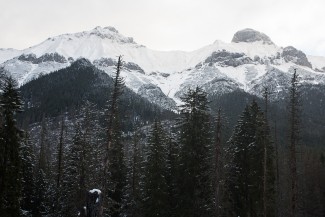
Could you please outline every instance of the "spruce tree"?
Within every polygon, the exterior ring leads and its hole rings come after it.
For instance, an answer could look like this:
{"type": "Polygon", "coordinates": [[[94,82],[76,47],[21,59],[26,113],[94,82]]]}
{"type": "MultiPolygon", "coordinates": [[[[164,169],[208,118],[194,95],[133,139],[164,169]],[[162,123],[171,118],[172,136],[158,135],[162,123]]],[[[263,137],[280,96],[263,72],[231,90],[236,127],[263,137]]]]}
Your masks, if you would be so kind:
{"type": "Polygon", "coordinates": [[[38,168],[36,172],[36,185],[37,187],[35,191],[34,207],[35,209],[33,215],[36,217],[41,217],[48,214],[50,212],[50,208],[48,205],[48,195],[47,195],[49,183],[47,179],[46,180],[46,175],[44,171],[43,170],[38,168]]]}
{"type": "Polygon", "coordinates": [[[299,80],[298,75],[295,68],[293,76],[291,80],[291,86],[289,90],[289,148],[290,152],[289,157],[290,170],[291,186],[291,206],[289,210],[289,216],[292,217],[296,216],[297,212],[297,198],[298,190],[297,183],[298,179],[297,172],[296,149],[300,141],[300,128],[301,96],[299,88],[299,80]]]}
{"type": "Polygon", "coordinates": [[[179,188],[179,202],[177,210],[178,215],[183,216],[210,216],[213,212],[213,189],[212,185],[213,163],[211,157],[213,153],[211,141],[210,118],[208,105],[207,94],[200,88],[198,87],[194,90],[189,90],[182,99],[184,104],[180,108],[181,117],[179,121],[180,139],[180,155],[178,184],[179,188]]]}
{"type": "Polygon", "coordinates": [[[168,198],[170,210],[169,215],[171,217],[177,217],[176,212],[178,199],[178,195],[180,194],[177,181],[179,169],[178,171],[179,148],[179,145],[176,140],[177,136],[170,132],[170,133],[167,137],[167,162],[166,160],[167,168],[167,177],[166,177],[168,189],[168,198]]]}
{"type": "Polygon", "coordinates": [[[43,115],[43,119],[41,124],[41,128],[39,146],[39,151],[36,168],[35,177],[36,187],[34,204],[35,208],[34,213],[35,217],[39,217],[50,214],[52,211],[54,199],[52,193],[53,188],[51,174],[49,143],[48,138],[48,134],[46,120],[43,115]]]}
{"type": "Polygon", "coordinates": [[[0,145],[1,147],[0,152],[1,160],[0,165],[1,169],[0,192],[0,212],[4,217],[8,216],[13,217],[21,215],[20,214],[21,180],[20,167],[20,137],[21,131],[17,128],[15,119],[16,113],[21,111],[21,104],[22,106],[17,88],[17,82],[11,77],[6,77],[4,83],[3,90],[0,103],[2,108],[2,125],[0,128],[0,145]]]}
{"type": "Polygon", "coordinates": [[[62,182],[62,193],[61,216],[76,216],[83,211],[83,207],[85,204],[85,197],[87,192],[85,180],[85,168],[86,164],[84,156],[84,148],[83,137],[80,126],[78,124],[76,131],[73,141],[73,143],[69,148],[66,158],[66,167],[64,171],[62,182]]]}
{"type": "Polygon", "coordinates": [[[223,163],[221,157],[222,159],[222,139],[222,132],[223,122],[221,114],[221,108],[219,108],[217,113],[216,122],[215,139],[214,143],[215,159],[215,163],[214,167],[215,171],[214,175],[215,183],[214,187],[215,191],[214,194],[215,212],[215,216],[220,216],[220,210],[222,198],[221,197],[221,174],[223,163]]]}
{"type": "Polygon", "coordinates": [[[168,196],[167,173],[167,168],[166,135],[159,121],[155,120],[154,124],[149,136],[148,143],[147,163],[146,167],[145,178],[145,198],[143,202],[143,216],[147,217],[156,216],[169,216],[170,207],[169,206],[168,196]]]}
{"type": "MultiPolygon", "coordinates": [[[[85,104],[81,109],[73,138],[72,144],[67,146],[62,164],[63,164],[60,188],[59,213],[62,216],[75,216],[79,213],[83,213],[84,206],[86,206],[86,197],[88,189],[99,188],[98,176],[101,176],[98,169],[100,167],[97,154],[98,148],[96,143],[98,138],[98,134],[97,130],[99,130],[97,125],[94,105],[89,102],[85,102],[85,104]]],[[[61,129],[61,138],[62,136],[62,127],[61,129]]]]}
{"type": "Polygon", "coordinates": [[[102,164],[101,157],[101,134],[103,134],[103,130],[98,122],[99,118],[98,111],[93,103],[86,101],[81,109],[80,118],[80,125],[82,132],[83,137],[82,139],[84,144],[83,148],[85,167],[85,180],[86,186],[90,189],[98,189],[100,185],[102,176],[101,169],[102,164]]]}
{"type": "Polygon", "coordinates": [[[124,213],[125,204],[126,178],[126,165],[124,157],[124,148],[121,139],[120,119],[119,116],[120,115],[119,104],[120,98],[123,91],[124,83],[123,79],[119,76],[122,69],[122,60],[121,56],[119,56],[117,64],[113,90],[109,104],[107,114],[107,121],[106,136],[107,134],[106,148],[104,164],[104,180],[103,178],[104,197],[106,197],[106,201],[104,203],[104,208],[106,208],[104,212],[113,217],[117,217],[124,213]]]}
{"type": "Polygon", "coordinates": [[[30,143],[30,141],[27,133],[25,133],[24,141],[23,141],[20,152],[21,154],[21,164],[22,186],[22,191],[21,208],[23,216],[31,216],[35,214],[35,202],[34,204],[35,196],[36,185],[35,180],[35,163],[36,159],[34,154],[33,147],[30,143]]]}
{"type": "Polygon", "coordinates": [[[53,209],[54,214],[55,213],[59,213],[62,208],[61,203],[62,205],[62,179],[64,167],[63,168],[64,162],[64,135],[64,127],[65,129],[64,122],[64,117],[62,117],[60,131],[60,135],[58,145],[57,145],[55,166],[54,167],[55,171],[54,175],[55,175],[54,179],[55,184],[54,185],[54,192],[55,201],[53,209]]]}
{"type": "Polygon", "coordinates": [[[264,213],[264,203],[263,205],[264,192],[266,193],[267,203],[266,209],[267,216],[274,216],[274,180],[273,157],[273,149],[266,120],[264,115],[260,108],[254,100],[252,104],[246,107],[234,131],[232,136],[228,142],[227,154],[229,158],[227,173],[227,189],[229,192],[231,204],[228,215],[243,216],[262,216],[264,213]],[[264,161],[265,146],[268,154],[266,157],[266,168],[267,170],[265,183],[266,187],[264,191],[264,161]]]}
{"type": "Polygon", "coordinates": [[[62,117],[60,133],[60,137],[57,149],[57,169],[56,174],[57,172],[56,184],[56,188],[59,190],[62,179],[63,161],[63,156],[64,146],[63,142],[64,138],[64,127],[65,129],[64,122],[64,117],[62,117]]]}

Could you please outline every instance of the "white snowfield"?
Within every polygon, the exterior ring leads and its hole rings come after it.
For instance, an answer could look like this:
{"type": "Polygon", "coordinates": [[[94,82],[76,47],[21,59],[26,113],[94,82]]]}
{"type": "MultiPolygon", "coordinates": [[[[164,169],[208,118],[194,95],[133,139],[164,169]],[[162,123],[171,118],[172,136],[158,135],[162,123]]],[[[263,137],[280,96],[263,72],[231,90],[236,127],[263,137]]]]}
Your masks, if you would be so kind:
{"type": "MultiPolygon", "coordinates": [[[[212,94],[218,94],[240,89],[260,96],[258,85],[266,85],[271,84],[276,89],[280,91],[284,84],[280,84],[274,76],[281,75],[290,78],[295,68],[301,74],[303,82],[314,84],[325,84],[325,57],[308,56],[289,53],[287,56],[282,55],[285,48],[279,47],[272,43],[267,43],[254,39],[249,42],[227,43],[218,40],[211,44],[197,50],[189,52],[179,51],[157,51],[138,44],[130,37],[126,37],[121,34],[113,27],[97,27],[92,30],[71,34],[65,34],[50,38],[39,44],[23,50],[5,49],[0,49],[0,65],[12,74],[21,85],[43,74],[49,73],[68,66],[75,60],[82,57],[90,60],[96,66],[110,75],[114,75],[114,64],[99,64],[100,60],[110,59],[116,61],[118,55],[122,55],[126,64],[131,63],[138,67],[127,67],[122,73],[128,87],[153,102],[168,107],[172,106],[170,99],[179,104],[179,97],[186,89],[200,85],[208,92],[212,94]],[[64,61],[42,58],[48,54],[58,54],[59,58],[64,57],[64,61]],[[35,60],[18,58],[21,54],[27,56],[31,54],[35,60]],[[152,97],[162,92],[164,96],[152,97]],[[274,78],[270,83],[270,76],[274,78]],[[310,62],[311,68],[306,62],[310,62]]],[[[258,35],[258,31],[248,29],[258,35]]]]}

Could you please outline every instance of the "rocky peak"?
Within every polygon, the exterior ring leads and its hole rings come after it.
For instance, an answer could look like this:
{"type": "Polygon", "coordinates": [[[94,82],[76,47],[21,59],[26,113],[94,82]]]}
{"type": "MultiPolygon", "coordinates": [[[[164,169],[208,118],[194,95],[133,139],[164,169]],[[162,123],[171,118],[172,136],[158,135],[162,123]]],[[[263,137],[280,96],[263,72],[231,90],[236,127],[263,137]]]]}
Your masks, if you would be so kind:
{"type": "Polygon", "coordinates": [[[110,26],[106,27],[103,28],[103,27],[98,26],[92,30],[87,33],[90,35],[95,35],[103,39],[107,38],[112,40],[113,41],[121,43],[130,43],[134,44],[135,43],[132,37],[126,37],[120,34],[115,28],[110,26]]]}
{"type": "Polygon", "coordinates": [[[274,44],[269,37],[265,34],[252,29],[247,28],[239,31],[234,34],[232,41],[234,43],[245,42],[249,43],[251,42],[255,42],[260,41],[264,43],[262,44],[267,44],[271,45],[274,44]]]}
{"type": "Polygon", "coordinates": [[[94,30],[103,32],[108,31],[116,33],[119,33],[118,30],[111,26],[104,27],[98,26],[95,28],[94,29],[94,30]]]}
{"type": "Polygon", "coordinates": [[[283,48],[282,56],[286,62],[292,62],[298,65],[305,66],[311,68],[312,68],[312,66],[310,62],[309,62],[307,57],[306,54],[299,50],[291,46],[290,46],[283,48]]]}
{"type": "Polygon", "coordinates": [[[60,35],[52,38],[48,38],[47,40],[52,41],[59,40],[63,39],[69,41],[77,39],[82,39],[92,37],[98,37],[102,39],[109,39],[113,42],[123,44],[127,43],[132,44],[136,44],[136,43],[132,37],[127,37],[119,33],[118,30],[111,26],[103,27],[98,26],[91,30],[76,33],[72,33],[60,35]]]}

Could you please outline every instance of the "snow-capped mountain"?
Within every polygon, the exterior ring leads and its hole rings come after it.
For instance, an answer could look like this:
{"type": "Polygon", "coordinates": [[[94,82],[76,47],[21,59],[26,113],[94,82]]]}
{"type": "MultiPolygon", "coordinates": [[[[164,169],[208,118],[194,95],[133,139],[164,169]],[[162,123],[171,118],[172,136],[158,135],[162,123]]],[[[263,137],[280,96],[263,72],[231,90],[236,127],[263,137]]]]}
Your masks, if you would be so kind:
{"type": "Polygon", "coordinates": [[[201,86],[210,94],[221,94],[240,89],[256,95],[260,95],[263,87],[268,86],[279,95],[287,87],[294,69],[296,68],[304,83],[325,85],[325,57],[306,56],[302,51],[290,46],[283,48],[276,45],[267,35],[251,29],[245,29],[235,33],[231,43],[216,41],[212,44],[191,52],[175,51],[157,51],[138,44],[130,37],[126,37],[121,34],[113,27],[96,27],[95,29],[78,33],[61,35],[50,38],[39,44],[24,50],[0,49],[0,65],[17,79],[19,84],[23,84],[43,74],[49,73],[68,66],[77,59],[82,57],[90,60],[95,66],[113,76],[117,57],[123,54],[124,68],[121,75],[125,78],[126,85],[137,93],[164,107],[173,107],[179,102],[179,98],[189,87],[201,86]]]}

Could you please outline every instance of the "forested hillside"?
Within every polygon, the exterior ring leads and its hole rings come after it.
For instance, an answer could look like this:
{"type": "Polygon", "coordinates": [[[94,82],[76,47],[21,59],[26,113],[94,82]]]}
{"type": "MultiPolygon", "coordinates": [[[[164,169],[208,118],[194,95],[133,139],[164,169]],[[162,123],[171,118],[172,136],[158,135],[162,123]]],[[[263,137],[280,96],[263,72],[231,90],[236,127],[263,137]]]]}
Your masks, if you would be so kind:
{"type": "Polygon", "coordinates": [[[294,73],[284,97],[275,100],[272,92],[265,87],[260,98],[241,91],[235,91],[224,94],[208,94],[199,86],[188,90],[181,98],[182,102],[176,111],[163,109],[138,95],[126,87],[122,78],[123,62],[119,56],[113,78],[94,67],[87,59],[79,59],[68,67],[40,77],[18,88],[17,83],[1,70],[0,125],[0,174],[0,212],[4,217],[27,216],[60,216],[64,217],[83,216],[133,216],[137,217],[168,216],[206,217],[215,216],[325,216],[325,145],[324,86],[304,85],[300,82],[298,73],[294,73]]]}

